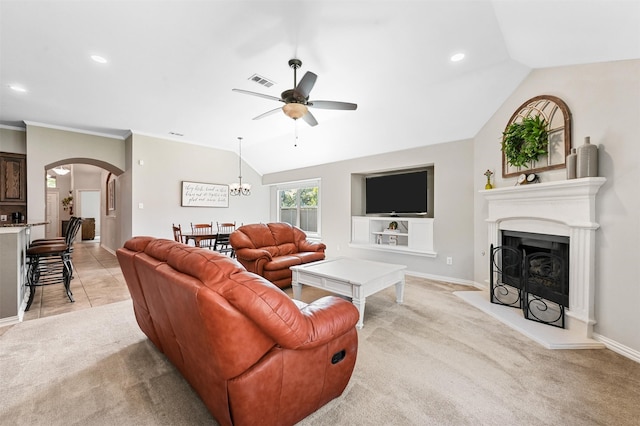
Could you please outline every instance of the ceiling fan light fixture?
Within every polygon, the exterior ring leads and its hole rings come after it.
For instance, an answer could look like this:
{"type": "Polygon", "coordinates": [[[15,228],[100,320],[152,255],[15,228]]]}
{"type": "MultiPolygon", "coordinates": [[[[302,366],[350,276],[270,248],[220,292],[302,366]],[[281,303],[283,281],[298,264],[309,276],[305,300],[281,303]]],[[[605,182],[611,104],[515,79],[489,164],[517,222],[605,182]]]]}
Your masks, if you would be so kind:
{"type": "Polygon", "coordinates": [[[289,103],[282,107],[283,112],[289,117],[296,120],[302,117],[307,114],[308,110],[307,106],[303,104],[297,103],[289,103]]]}

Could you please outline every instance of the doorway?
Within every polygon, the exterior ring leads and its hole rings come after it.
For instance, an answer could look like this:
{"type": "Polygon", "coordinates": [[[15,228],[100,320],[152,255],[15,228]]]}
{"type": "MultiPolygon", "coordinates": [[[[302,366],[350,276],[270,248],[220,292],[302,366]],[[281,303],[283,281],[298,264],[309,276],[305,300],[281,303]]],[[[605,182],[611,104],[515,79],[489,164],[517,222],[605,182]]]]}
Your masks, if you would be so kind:
{"type": "Polygon", "coordinates": [[[101,196],[101,190],[78,190],[78,215],[84,219],[89,219],[93,218],[95,221],[95,234],[94,241],[100,241],[100,236],[101,196]]]}
{"type": "Polygon", "coordinates": [[[47,223],[45,226],[45,238],[54,238],[62,235],[61,233],[59,217],[59,196],[58,192],[47,191],[46,202],[46,219],[47,223]]]}

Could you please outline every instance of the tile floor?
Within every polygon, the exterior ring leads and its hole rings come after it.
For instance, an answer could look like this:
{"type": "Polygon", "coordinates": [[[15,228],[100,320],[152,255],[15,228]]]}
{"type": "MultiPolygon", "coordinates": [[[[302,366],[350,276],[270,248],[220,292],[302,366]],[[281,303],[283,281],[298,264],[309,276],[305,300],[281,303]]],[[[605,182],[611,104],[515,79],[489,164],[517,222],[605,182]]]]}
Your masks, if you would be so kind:
{"type": "Polygon", "coordinates": [[[76,301],[72,304],[67,297],[63,284],[59,284],[37,287],[35,297],[31,307],[24,315],[24,321],[90,308],[128,299],[131,298],[119,265],[115,255],[101,247],[98,240],[75,242],[72,258],[74,266],[74,278],[71,282],[71,290],[76,301]]]}
{"type": "MultiPolygon", "coordinates": [[[[72,257],[74,268],[74,278],[71,282],[71,289],[75,302],[71,303],[68,299],[63,284],[56,284],[38,287],[31,307],[24,315],[23,321],[51,316],[73,311],[81,310],[129,299],[130,295],[118,262],[116,256],[100,246],[99,241],[83,241],[74,243],[74,251],[72,257]]],[[[301,299],[308,303],[331,293],[304,285],[301,299]]],[[[284,291],[292,298],[292,288],[288,287],[284,291]]],[[[0,327],[0,334],[6,331],[9,327],[0,327]]]]}

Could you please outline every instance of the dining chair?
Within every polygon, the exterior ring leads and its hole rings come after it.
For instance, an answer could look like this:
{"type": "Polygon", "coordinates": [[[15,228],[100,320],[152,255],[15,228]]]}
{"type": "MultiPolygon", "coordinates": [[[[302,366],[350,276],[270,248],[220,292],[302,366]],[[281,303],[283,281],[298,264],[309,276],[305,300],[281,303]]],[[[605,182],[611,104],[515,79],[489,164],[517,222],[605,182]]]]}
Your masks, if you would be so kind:
{"type": "Polygon", "coordinates": [[[173,235],[175,240],[175,241],[179,242],[184,243],[184,240],[181,228],[181,226],[179,223],[177,226],[174,224],[172,224],[173,235]]]}
{"type": "Polygon", "coordinates": [[[210,223],[201,223],[195,224],[191,223],[192,233],[193,238],[195,242],[196,246],[210,249],[214,249],[214,246],[216,238],[216,230],[214,230],[212,222],[210,223]]]}
{"type": "Polygon", "coordinates": [[[219,223],[217,221],[217,236],[215,241],[214,250],[233,258],[235,257],[235,252],[229,241],[230,235],[236,228],[235,222],[219,223]]]}

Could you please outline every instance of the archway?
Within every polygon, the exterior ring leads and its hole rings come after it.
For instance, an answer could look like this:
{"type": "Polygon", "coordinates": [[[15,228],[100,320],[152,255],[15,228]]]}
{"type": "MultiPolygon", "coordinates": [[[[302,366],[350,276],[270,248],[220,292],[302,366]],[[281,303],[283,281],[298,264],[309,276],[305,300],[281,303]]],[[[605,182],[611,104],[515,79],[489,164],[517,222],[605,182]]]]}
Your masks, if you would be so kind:
{"type": "Polygon", "coordinates": [[[44,167],[47,178],[45,190],[46,198],[45,214],[48,224],[45,229],[46,237],[64,236],[65,232],[65,227],[71,216],[80,216],[88,219],[87,225],[92,224],[93,230],[79,234],[79,238],[85,239],[85,235],[89,239],[89,234],[94,236],[108,234],[109,226],[104,233],[101,226],[106,204],[108,199],[107,188],[104,184],[105,176],[117,176],[124,173],[121,169],[105,161],[89,158],[76,157],[58,160],[48,164],[44,167]],[[58,174],[55,169],[62,167],[69,172],[58,174]],[[83,196],[91,193],[98,194],[96,198],[83,196]]]}

